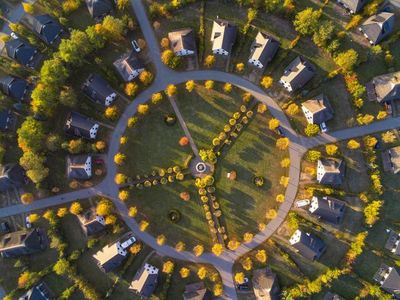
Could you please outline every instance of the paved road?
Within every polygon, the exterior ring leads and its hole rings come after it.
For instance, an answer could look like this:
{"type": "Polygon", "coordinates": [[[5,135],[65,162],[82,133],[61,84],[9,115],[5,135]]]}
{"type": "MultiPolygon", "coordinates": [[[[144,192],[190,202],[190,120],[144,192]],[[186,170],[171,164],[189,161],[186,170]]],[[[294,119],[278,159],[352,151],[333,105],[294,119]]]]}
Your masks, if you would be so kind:
{"type": "Polygon", "coordinates": [[[188,261],[211,264],[220,272],[224,286],[224,299],[237,299],[232,273],[232,267],[235,260],[268,239],[281,225],[291,208],[296,196],[300,174],[300,165],[302,157],[307,150],[316,146],[335,142],[339,140],[357,137],[372,133],[400,127],[400,118],[391,118],[368,125],[323,134],[317,137],[309,138],[300,136],[292,129],[286,116],[275,101],[270,97],[258,86],[236,75],[223,72],[210,70],[202,71],[178,72],[169,69],[160,61],[160,49],[142,3],[138,0],[131,0],[139,24],[146,39],[150,55],[157,71],[156,77],[151,86],[139,95],[131,102],[122,115],[112,134],[109,144],[109,150],[106,158],[107,174],[104,180],[95,187],[55,196],[36,201],[29,205],[16,205],[0,209],[0,218],[23,213],[28,213],[35,210],[58,205],[95,195],[102,195],[112,199],[122,218],[139,239],[153,248],[158,254],[188,261]],[[135,220],[129,217],[127,206],[118,200],[118,187],[114,182],[114,178],[117,172],[117,168],[112,159],[119,149],[119,140],[125,131],[128,119],[136,113],[138,105],[147,102],[153,93],[164,90],[168,84],[179,84],[188,80],[211,80],[231,83],[242,89],[251,93],[254,97],[268,106],[272,115],[279,120],[286,134],[291,141],[289,151],[291,162],[289,173],[290,180],[285,195],[285,200],[279,208],[277,217],[269,222],[264,230],[255,235],[250,243],[244,244],[234,251],[226,250],[218,257],[210,253],[204,253],[201,257],[196,257],[190,251],[179,252],[167,245],[159,246],[155,238],[145,232],[141,232],[135,220]]]}

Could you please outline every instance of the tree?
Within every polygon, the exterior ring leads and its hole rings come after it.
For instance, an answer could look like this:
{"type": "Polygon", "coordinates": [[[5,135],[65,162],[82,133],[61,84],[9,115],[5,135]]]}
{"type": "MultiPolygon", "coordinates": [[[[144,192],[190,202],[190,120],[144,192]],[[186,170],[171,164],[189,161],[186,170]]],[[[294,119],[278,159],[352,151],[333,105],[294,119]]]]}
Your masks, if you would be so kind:
{"type": "Polygon", "coordinates": [[[391,131],[387,131],[383,133],[382,132],[381,137],[384,143],[393,143],[396,139],[396,138],[395,134],[391,131]]]}
{"type": "Polygon", "coordinates": [[[266,112],[268,108],[266,104],[262,103],[259,103],[257,106],[257,112],[261,114],[265,113],[266,112]]]}
{"type": "Polygon", "coordinates": [[[18,288],[23,289],[25,289],[31,286],[37,282],[40,278],[38,274],[35,272],[25,271],[19,276],[18,281],[18,288]]]}
{"type": "Polygon", "coordinates": [[[140,231],[144,232],[148,227],[149,226],[149,222],[145,220],[143,220],[139,223],[139,227],[140,231]]]}
{"type": "Polygon", "coordinates": [[[59,46],[58,57],[66,63],[74,65],[80,65],[83,63],[84,59],[92,50],[92,46],[86,33],[78,30],[72,30],[71,34],[69,39],[62,39],[59,46]]]}
{"type": "Polygon", "coordinates": [[[243,72],[245,68],[245,64],[243,63],[237,63],[235,67],[236,71],[236,72],[241,73],[243,72]]]}
{"type": "Polygon", "coordinates": [[[203,245],[199,244],[197,245],[193,248],[193,252],[196,257],[197,255],[197,257],[202,255],[204,251],[204,249],[203,245]]]}
{"type": "Polygon", "coordinates": [[[124,91],[127,96],[135,96],[139,88],[139,86],[134,82],[130,82],[125,85],[124,91]]]}
{"type": "Polygon", "coordinates": [[[21,195],[20,199],[23,204],[28,204],[32,203],[34,198],[33,199],[33,194],[31,193],[25,193],[21,195]]]}
{"type": "Polygon", "coordinates": [[[286,137],[282,137],[284,138],[278,138],[276,141],[276,147],[280,150],[286,150],[288,148],[289,144],[289,139],[286,137]]]}
{"type": "Polygon", "coordinates": [[[67,216],[68,210],[66,207],[62,207],[57,210],[57,215],[59,218],[63,218],[66,214],[67,216]]]}
{"type": "Polygon", "coordinates": [[[243,269],[247,270],[245,271],[250,271],[252,269],[253,263],[250,257],[246,257],[246,258],[242,260],[242,265],[243,269]]]}
{"type": "Polygon", "coordinates": [[[321,152],[316,150],[310,150],[307,152],[306,159],[311,162],[315,162],[318,161],[321,157],[321,152]]]}
{"type": "Polygon", "coordinates": [[[88,26],[85,31],[86,34],[91,45],[96,49],[100,49],[104,47],[106,40],[106,38],[102,31],[102,25],[100,24],[95,24],[97,25],[88,26]]]}
{"type": "Polygon", "coordinates": [[[120,10],[125,10],[128,5],[129,1],[130,0],[117,0],[117,8],[120,10]]]}
{"type": "Polygon", "coordinates": [[[121,173],[117,173],[115,176],[114,180],[116,184],[121,185],[125,183],[126,183],[127,179],[127,176],[121,173]]]}
{"type": "Polygon", "coordinates": [[[165,37],[163,38],[162,38],[160,43],[161,47],[161,48],[166,49],[168,49],[170,44],[169,39],[165,37]]]}
{"type": "Polygon", "coordinates": [[[378,142],[377,138],[376,138],[373,136],[365,136],[363,139],[365,147],[369,149],[373,149],[376,145],[378,142]]]}
{"type": "Polygon", "coordinates": [[[22,6],[24,11],[28,14],[32,14],[30,15],[34,14],[35,10],[34,11],[34,6],[30,3],[22,2],[22,6]]]}
{"type": "Polygon", "coordinates": [[[187,278],[190,274],[190,270],[188,268],[184,267],[182,267],[179,272],[182,279],[183,278],[187,278]]]}
{"type": "Polygon", "coordinates": [[[129,191],[127,190],[121,190],[120,192],[119,190],[118,198],[122,201],[124,202],[128,200],[129,196],[129,191]]]}
{"type": "Polygon", "coordinates": [[[40,216],[39,215],[35,213],[31,213],[28,217],[28,221],[33,224],[34,223],[35,223],[39,220],[40,216]]]}
{"type": "Polygon", "coordinates": [[[276,202],[281,203],[283,203],[285,199],[285,196],[282,194],[278,194],[276,197],[276,202]]]}
{"type": "Polygon", "coordinates": [[[296,31],[303,35],[310,35],[317,31],[319,26],[319,20],[321,16],[321,12],[319,11],[315,11],[311,8],[307,8],[302,11],[298,12],[295,17],[295,19],[293,23],[296,31]]]}
{"type": "Polygon", "coordinates": [[[58,87],[62,85],[65,82],[69,75],[68,69],[67,69],[62,61],[58,58],[52,58],[54,59],[45,60],[40,70],[40,78],[42,83],[49,86],[54,86],[58,87]]]}
{"type": "Polygon", "coordinates": [[[161,61],[166,65],[173,69],[177,67],[180,63],[181,60],[180,57],[176,56],[172,50],[168,49],[166,50],[164,50],[161,55],[161,61]]]}
{"type": "Polygon", "coordinates": [[[364,211],[365,223],[371,226],[377,222],[379,218],[379,212],[381,207],[383,203],[383,201],[375,200],[373,201],[365,207],[364,211]]]}
{"type": "Polygon", "coordinates": [[[304,130],[305,134],[308,136],[314,136],[318,134],[320,129],[318,124],[311,124],[309,122],[304,130]]]}
{"type": "Polygon", "coordinates": [[[117,217],[115,215],[111,214],[109,216],[108,214],[105,218],[105,224],[108,225],[114,225],[116,223],[117,219],[117,217]]]}
{"type": "Polygon", "coordinates": [[[335,63],[341,68],[345,71],[351,71],[357,62],[358,58],[358,56],[357,52],[353,49],[350,49],[345,52],[342,52],[340,53],[335,57],[334,58],[335,63]]]}
{"type": "Polygon", "coordinates": [[[129,250],[130,250],[131,254],[135,255],[139,253],[140,252],[142,248],[142,244],[138,242],[137,242],[131,246],[129,250]]]}
{"type": "Polygon", "coordinates": [[[266,89],[270,88],[272,86],[273,82],[273,78],[270,76],[263,76],[261,82],[260,80],[260,85],[266,89]]]}
{"type": "Polygon", "coordinates": [[[280,185],[285,186],[283,187],[287,187],[289,182],[289,177],[283,176],[281,176],[280,181],[280,185]]]}
{"type": "Polygon", "coordinates": [[[69,271],[70,267],[70,263],[65,259],[63,258],[59,258],[57,262],[55,263],[53,267],[53,271],[58,275],[61,276],[65,274],[69,271]]]}
{"type": "Polygon", "coordinates": [[[337,154],[338,150],[338,146],[334,144],[327,144],[325,147],[325,148],[327,155],[328,155],[332,156],[337,154]]]}
{"type": "Polygon", "coordinates": [[[232,90],[232,84],[230,83],[225,83],[223,89],[226,93],[230,93],[232,90]]]}
{"type": "Polygon", "coordinates": [[[148,71],[145,71],[141,72],[139,76],[139,80],[146,86],[147,86],[153,81],[154,77],[152,73],[148,71]]]}
{"type": "Polygon", "coordinates": [[[212,248],[212,252],[217,256],[220,256],[222,254],[223,250],[223,245],[219,243],[215,243],[217,244],[214,244],[212,248]]]}
{"type": "Polygon", "coordinates": [[[105,216],[110,214],[112,212],[113,208],[112,202],[110,200],[103,198],[99,201],[99,202],[96,207],[96,214],[101,216],[105,216]]]}
{"type": "Polygon", "coordinates": [[[385,111],[379,111],[379,113],[378,113],[376,118],[378,119],[376,120],[381,120],[386,118],[387,116],[387,112],[385,111]]]}
{"type": "Polygon", "coordinates": [[[185,85],[185,87],[188,92],[192,92],[195,86],[195,84],[194,80],[188,80],[185,85]]]}
{"type": "Polygon", "coordinates": [[[299,107],[296,103],[292,103],[287,107],[286,111],[288,114],[292,116],[296,115],[299,111],[299,107]]]}
{"type": "Polygon", "coordinates": [[[128,137],[126,136],[121,136],[120,140],[120,144],[123,145],[125,145],[128,141],[128,137]]]}
{"type": "Polygon", "coordinates": [[[126,156],[125,154],[118,152],[120,153],[117,153],[114,157],[114,161],[117,165],[121,165],[125,162],[126,156]]]}
{"type": "Polygon", "coordinates": [[[213,292],[214,296],[218,297],[222,295],[223,293],[223,288],[222,284],[215,284],[213,288],[213,292]]]}
{"type": "Polygon", "coordinates": [[[243,272],[239,272],[235,274],[234,279],[237,284],[243,284],[244,282],[245,276],[243,272]]]}
{"type": "Polygon", "coordinates": [[[267,259],[267,255],[265,250],[263,249],[259,250],[258,249],[255,256],[258,261],[262,263],[266,263],[267,259]]]}
{"type": "Polygon", "coordinates": [[[266,218],[269,219],[275,219],[277,215],[277,211],[274,209],[269,209],[266,214],[266,218]]]}
{"type": "Polygon", "coordinates": [[[280,164],[282,168],[286,168],[290,166],[290,160],[289,158],[285,158],[281,160],[280,164]]]}
{"type": "Polygon", "coordinates": [[[153,95],[152,93],[151,101],[153,104],[157,104],[163,100],[163,96],[162,93],[154,93],[153,95]]]}
{"type": "Polygon", "coordinates": [[[244,233],[243,237],[243,241],[244,243],[248,243],[252,241],[254,235],[252,233],[248,232],[244,233]]]}
{"type": "Polygon", "coordinates": [[[274,118],[272,118],[271,120],[270,118],[268,125],[269,123],[269,128],[270,130],[274,130],[278,128],[280,124],[279,120],[274,118]]]}
{"type": "Polygon", "coordinates": [[[71,87],[65,86],[60,92],[59,99],[60,103],[64,105],[65,106],[70,107],[72,108],[76,106],[78,99],[77,101],[77,96],[73,89],[71,87]]]}
{"type": "Polygon", "coordinates": [[[213,55],[209,55],[205,58],[204,63],[204,64],[206,67],[210,67],[209,68],[213,66],[216,60],[215,56],[213,55]]]}
{"type": "Polygon", "coordinates": [[[80,203],[78,202],[73,202],[71,205],[69,210],[71,214],[77,215],[81,213],[82,212],[82,208],[80,203]]]}
{"type": "Polygon", "coordinates": [[[232,250],[232,251],[237,249],[240,245],[240,242],[236,240],[230,240],[227,245],[228,249],[232,250]]]}
{"type": "Polygon", "coordinates": [[[166,89],[165,92],[168,97],[170,97],[174,96],[177,92],[177,87],[175,85],[171,84],[169,84],[166,89]]]}
{"type": "Polygon", "coordinates": [[[214,88],[214,81],[210,80],[206,80],[204,85],[207,90],[210,90],[214,88]]]}
{"type": "Polygon", "coordinates": [[[208,273],[206,268],[202,266],[202,267],[199,268],[197,274],[200,280],[202,280],[206,278],[207,274],[208,273]]]}
{"type": "Polygon", "coordinates": [[[32,92],[31,97],[31,107],[32,111],[36,114],[40,114],[46,117],[50,117],[52,116],[57,105],[59,94],[57,87],[53,86],[46,85],[42,83],[38,83],[35,88],[32,92]]]}
{"type": "Polygon", "coordinates": [[[175,247],[176,251],[180,252],[184,251],[186,246],[184,242],[180,241],[175,245],[175,247]]]}
{"type": "Polygon", "coordinates": [[[28,116],[17,131],[18,139],[18,145],[24,152],[29,150],[35,152],[42,149],[45,136],[45,132],[43,123],[34,119],[35,118],[28,116]]]}
{"type": "Polygon", "coordinates": [[[156,241],[157,239],[157,244],[161,246],[162,245],[164,245],[166,241],[166,239],[165,235],[161,234],[162,235],[158,235],[156,241]]]}
{"type": "Polygon", "coordinates": [[[31,151],[28,151],[23,153],[23,155],[20,159],[20,165],[27,171],[26,173],[29,178],[35,183],[39,183],[43,181],[48,175],[49,173],[49,169],[44,166],[46,159],[47,158],[42,155],[40,155],[31,151]]]}
{"type": "Polygon", "coordinates": [[[328,41],[330,41],[334,35],[335,27],[334,23],[331,21],[323,21],[319,26],[318,30],[315,31],[313,35],[313,40],[314,42],[317,46],[325,48],[327,45],[328,41]]]}
{"type": "Polygon", "coordinates": [[[352,139],[348,141],[347,146],[349,149],[354,150],[360,148],[360,143],[353,139],[352,139]]]}
{"type": "Polygon", "coordinates": [[[117,119],[119,115],[119,111],[117,106],[115,105],[113,105],[106,108],[104,114],[106,118],[111,120],[115,120],[117,119]]]}
{"type": "Polygon", "coordinates": [[[138,212],[136,207],[130,207],[128,213],[129,216],[133,218],[137,215],[137,211],[138,212]]]}
{"type": "Polygon", "coordinates": [[[106,38],[110,40],[118,41],[123,39],[123,33],[125,29],[125,27],[122,21],[121,20],[110,15],[108,15],[103,19],[102,26],[102,31],[106,38]]]}
{"type": "Polygon", "coordinates": [[[242,97],[243,101],[247,103],[250,102],[251,98],[252,98],[252,94],[250,92],[247,92],[243,93],[242,97]]]}
{"type": "Polygon", "coordinates": [[[171,274],[173,272],[174,268],[174,263],[172,261],[168,260],[169,261],[164,262],[162,272],[167,274],[171,274]]]}

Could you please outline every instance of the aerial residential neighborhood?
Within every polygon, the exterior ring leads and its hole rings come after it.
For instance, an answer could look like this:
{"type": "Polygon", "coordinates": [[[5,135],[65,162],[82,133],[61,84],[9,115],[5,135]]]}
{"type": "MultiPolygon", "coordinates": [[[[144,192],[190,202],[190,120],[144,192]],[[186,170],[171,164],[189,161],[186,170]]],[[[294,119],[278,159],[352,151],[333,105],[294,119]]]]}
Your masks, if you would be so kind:
{"type": "Polygon", "coordinates": [[[325,300],[400,299],[400,1],[393,0],[84,0],[0,0],[0,299],[49,300],[111,299],[194,300],[325,300]]]}

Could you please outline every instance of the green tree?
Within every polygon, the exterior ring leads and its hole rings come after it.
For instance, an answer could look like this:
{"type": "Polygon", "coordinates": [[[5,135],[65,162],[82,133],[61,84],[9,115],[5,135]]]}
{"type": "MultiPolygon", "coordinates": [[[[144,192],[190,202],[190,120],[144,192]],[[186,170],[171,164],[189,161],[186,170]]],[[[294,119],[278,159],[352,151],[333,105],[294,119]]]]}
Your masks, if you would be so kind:
{"type": "Polygon", "coordinates": [[[307,124],[307,125],[304,131],[307,136],[314,136],[318,134],[319,132],[319,126],[316,124],[307,124]]]}
{"type": "Polygon", "coordinates": [[[307,8],[302,11],[296,14],[295,19],[293,23],[295,28],[300,34],[305,35],[310,35],[317,31],[317,30],[319,26],[319,20],[321,16],[321,12],[319,11],[315,11],[311,8],[307,8]]]}
{"type": "Polygon", "coordinates": [[[97,25],[88,26],[85,31],[86,35],[87,35],[88,39],[92,46],[96,49],[100,49],[104,47],[106,41],[106,37],[102,33],[100,29],[102,28],[101,24],[95,24],[97,25]]]}
{"type": "Polygon", "coordinates": [[[84,59],[93,49],[93,47],[86,33],[82,31],[78,30],[72,30],[71,35],[69,39],[62,39],[59,48],[58,55],[60,59],[67,63],[74,65],[80,65],[83,63],[84,59]]]}
{"type": "Polygon", "coordinates": [[[334,34],[335,28],[335,24],[331,21],[325,21],[320,24],[319,28],[315,31],[313,35],[313,39],[314,43],[320,47],[324,47],[325,48],[327,44],[332,38],[334,34]]]}
{"type": "Polygon", "coordinates": [[[70,263],[65,259],[64,258],[60,258],[54,265],[53,267],[53,271],[58,275],[61,276],[65,274],[69,271],[70,267],[70,263]]]}
{"type": "Polygon", "coordinates": [[[358,58],[358,56],[357,52],[353,49],[350,49],[345,52],[342,52],[340,53],[335,57],[334,58],[335,63],[345,71],[349,71],[353,69],[353,68],[357,62],[358,58]]]}
{"type": "Polygon", "coordinates": [[[122,40],[123,38],[123,33],[125,28],[123,23],[121,20],[110,15],[107,15],[104,19],[102,23],[102,31],[106,37],[107,39],[115,41],[122,40]]]}
{"type": "Polygon", "coordinates": [[[18,144],[20,148],[24,151],[28,151],[30,150],[35,152],[42,149],[45,136],[45,132],[43,123],[34,119],[35,118],[28,116],[17,131],[18,139],[18,144]]]}
{"type": "Polygon", "coordinates": [[[51,117],[52,116],[57,105],[58,97],[59,95],[58,90],[55,86],[47,85],[42,83],[38,83],[32,92],[31,97],[32,99],[31,104],[32,112],[41,114],[47,117],[51,117]]]}
{"type": "Polygon", "coordinates": [[[60,103],[68,107],[70,107],[72,108],[76,106],[78,100],[75,92],[72,87],[65,86],[61,91],[59,97],[60,103]]]}
{"type": "Polygon", "coordinates": [[[41,68],[40,73],[40,77],[42,82],[47,85],[54,86],[59,86],[63,84],[68,77],[69,73],[63,62],[59,59],[58,58],[55,58],[44,61],[43,65],[41,68]]]}

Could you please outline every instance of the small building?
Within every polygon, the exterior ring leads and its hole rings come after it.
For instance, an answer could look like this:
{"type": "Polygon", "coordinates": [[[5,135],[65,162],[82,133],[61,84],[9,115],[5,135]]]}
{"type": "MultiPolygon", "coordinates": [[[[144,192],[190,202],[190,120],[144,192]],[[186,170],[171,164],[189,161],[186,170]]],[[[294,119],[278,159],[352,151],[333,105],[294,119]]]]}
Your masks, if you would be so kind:
{"type": "Polygon", "coordinates": [[[109,0],[85,0],[88,9],[90,14],[95,21],[97,22],[101,22],[106,16],[111,14],[113,10],[113,5],[111,1],[109,0]]]}
{"type": "Polygon", "coordinates": [[[13,99],[14,100],[24,102],[29,102],[31,98],[31,94],[33,89],[33,85],[28,83],[27,81],[13,76],[4,76],[0,78],[0,89],[3,94],[13,99]]]}
{"type": "Polygon", "coordinates": [[[327,292],[324,297],[323,300],[343,300],[343,298],[336,294],[335,293],[327,292]]]}
{"type": "Polygon", "coordinates": [[[7,164],[3,166],[2,165],[0,172],[0,192],[5,192],[8,190],[21,187],[29,182],[28,178],[27,178],[25,170],[18,164],[7,164]]]}
{"type": "Polygon", "coordinates": [[[85,154],[82,154],[78,155],[68,155],[66,165],[67,163],[67,178],[71,179],[84,180],[90,179],[92,176],[92,157],[89,155],[85,154]]]}
{"type": "Polygon", "coordinates": [[[351,14],[355,14],[359,12],[364,6],[367,2],[369,0],[338,0],[336,1],[351,13],[351,14]]]}
{"type": "Polygon", "coordinates": [[[145,263],[140,270],[136,273],[130,286],[129,285],[129,289],[133,292],[143,298],[150,298],[154,291],[157,286],[158,279],[158,275],[159,269],[147,263],[145,263]]]}
{"type": "Polygon", "coordinates": [[[93,207],[80,214],[77,216],[82,229],[86,236],[91,236],[97,234],[101,232],[106,228],[105,219],[104,217],[99,215],[96,213],[96,209],[93,207]]]}
{"type": "Polygon", "coordinates": [[[291,237],[289,241],[292,246],[296,249],[299,254],[308,259],[313,260],[319,259],[326,249],[326,246],[324,242],[313,234],[304,232],[298,229],[291,237]]]}
{"type": "Polygon", "coordinates": [[[280,289],[278,279],[275,273],[273,273],[268,267],[263,269],[258,269],[253,272],[253,277],[252,281],[254,293],[257,300],[281,300],[280,293],[280,289]]]}
{"type": "Polygon", "coordinates": [[[237,27],[229,22],[221,19],[213,20],[213,26],[211,35],[212,49],[213,53],[216,54],[223,55],[227,56],[231,54],[233,46],[235,42],[237,33],[237,27]]]}
{"type": "Polygon", "coordinates": [[[24,66],[32,69],[36,69],[42,61],[42,57],[36,48],[35,48],[28,43],[19,38],[16,39],[11,39],[6,42],[5,41],[6,56],[24,66]]]}
{"type": "Polygon", "coordinates": [[[0,111],[0,130],[3,131],[8,131],[13,125],[14,117],[11,110],[4,110],[0,111]]]}
{"type": "Polygon", "coordinates": [[[93,140],[96,138],[99,128],[99,124],[95,122],[87,117],[80,114],[76,112],[71,112],[68,116],[65,123],[64,130],[67,134],[72,135],[77,137],[81,137],[86,139],[93,140]]]}
{"type": "Polygon", "coordinates": [[[320,124],[328,121],[333,118],[333,110],[328,99],[325,95],[321,94],[312,99],[306,100],[308,101],[303,102],[301,107],[304,114],[309,124],[320,124]]]}
{"type": "Polygon", "coordinates": [[[192,29],[190,28],[185,28],[187,29],[182,29],[168,33],[168,39],[169,39],[172,50],[177,56],[184,56],[193,55],[196,51],[196,44],[194,34],[192,29]]]}
{"type": "Polygon", "coordinates": [[[318,160],[317,167],[317,179],[318,183],[327,185],[338,186],[342,184],[344,180],[345,172],[345,161],[337,158],[322,158],[318,160]]]}
{"type": "Polygon", "coordinates": [[[183,300],[211,300],[212,298],[212,293],[205,287],[204,282],[199,282],[195,283],[189,284],[185,286],[185,290],[183,294],[183,300]]]}
{"type": "Polygon", "coordinates": [[[376,101],[379,103],[389,103],[400,99],[400,71],[396,72],[390,73],[374,77],[372,81],[366,85],[368,97],[370,101],[376,101]]]}
{"type": "Polygon", "coordinates": [[[293,92],[303,87],[306,83],[312,79],[315,74],[315,67],[310,63],[302,58],[299,56],[289,64],[284,71],[283,75],[280,79],[280,83],[290,92],[293,92]]]}
{"type": "Polygon", "coordinates": [[[400,146],[396,146],[396,147],[391,148],[383,152],[382,151],[382,155],[383,167],[386,172],[390,171],[395,174],[397,174],[400,170],[400,146]]]}
{"type": "Polygon", "coordinates": [[[120,266],[123,261],[127,258],[129,248],[136,242],[136,240],[131,233],[127,233],[122,237],[118,241],[111,244],[107,245],[92,256],[101,270],[105,272],[109,272],[115,269],[120,266]]]}
{"type": "Polygon", "coordinates": [[[320,219],[328,222],[334,224],[340,224],[343,219],[345,207],[345,202],[328,196],[320,197],[314,196],[311,201],[311,204],[309,208],[309,212],[313,215],[320,219]]]}
{"type": "Polygon", "coordinates": [[[385,245],[385,249],[389,250],[389,251],[395,255],[400,256],[400,233],[391,230],[389,236],[389,237],[385,245]]]}
{"type": "Polygon", "coordinates": [[[47,300],[54,299],[54,294],[44,282],[41,282],[33,287],[25,293],[22,297],[18,298],[20,300],[47,300]]]}
{"type": "Polygon", "coordinates": [[[395,19],[395,14],[388,12],[382,12],[368,18],[365,22],[363,22],[359,29],[368,40],[370,44],[374,45],[378,44],[393,31],[395,19]]]}
{"type": "Polygon", "coordinates": [[[117,72],[124,81],[125,82],[130,82],[135,78],[140,75],[139,74],[145,70],[145,66],[136,53],[132,51],[132,52],[125,54],[120,58],[113,63],[114,66],[117,72]]]}
{"type": "Polygon", "coordinates": [[[1,237],[0,242],[0,255],[4,258],[15,258],[24,255],[32,254],[44,250],[48,245],[48,240],[46,234],[44,230],[39,228],[18,231],[9,233],[1,237]]]}
{"type": "Polygon", "coordinates": [[[117,93],[110,85],[107,81],[100,76],[96,74],[90,74],[85,82],[82,87],[83,92],[89,99],[95,103],[101,104],[103,106],[107,107],[111,105],[117,97],[117,93]]]}
{"type": "Polygon", "coordinates": [[[399,271],[398,269],[394,267],[390,267],[383,263],[382,263],[377,271],[374,276],[373,279],[380,285],[381,289],[392,295],[397,299],[399,299],[400,297],[400,278],[399,271]]]}
{"type": "Polygon", "coordinates": [[[262,32],[258,32],[254,41],[251,46],[251,53],[249,58],[248,63],[253,65],[261,69],[267,66],[268,63],[272,61],[278,50],[280,45],[278,41],[266,33],[262,32]]]}
{"type": "Polygon", "coordinates": [[[29,14],[25,14],[22,20],[22,23],[32,30],[46,45],[51,46],[57,47],[60,43],[62,38],[66,38],[68,35],[67,33],[58,21],[49,15],[48,14],[33,16],[29,14]]]}

